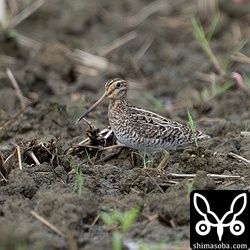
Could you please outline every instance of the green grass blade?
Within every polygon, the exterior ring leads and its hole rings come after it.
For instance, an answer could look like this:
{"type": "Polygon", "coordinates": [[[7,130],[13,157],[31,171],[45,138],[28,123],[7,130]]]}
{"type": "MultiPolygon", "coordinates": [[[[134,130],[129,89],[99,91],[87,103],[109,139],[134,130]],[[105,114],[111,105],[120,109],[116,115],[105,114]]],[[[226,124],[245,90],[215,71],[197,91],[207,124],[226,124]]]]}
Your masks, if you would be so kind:
{"type": "MultiPolygon", "coordinates": [[[[216,57],[211,49],[206,36],[203,29],[201,24],[194,18],[196,17],[192,17],[191,20],[193,27],[193,34],[195,38],[205,53],[209,58],[214,65],[219,74],[219,75],[223,75],[225,73],[220,63],[216,57]]],[[[214,28],[212,29],[211,27],[211,33],[214,28]]]]}
{"type": "Polygon", "coordinates": [[[214,33],[214,32],[219,20],[220,14],[219,14],[215,15],[215,16],[212,22],[208,32],[206,36],[207,41],[210,42],[211,39],[214,33]]]}
{"type": "Polygon", "coordinates": [[[112,236],[112,246],[113,250],[122,250],[121,234],[119,232],[115,231],[112,236]]]}
{"type": "Polygon", "coordinates": [[[206,37],[203,29],[200,23],[201,22],[198,22],[196,18],[192,17],[191,20],[193,27],[193,34],[195,38],[205,52],[206,48],[205,43],[206,41],[206,37]]]}
{"type": "Polygon", "coordinates": [[[223,93],[235,84],[235,81],[233,80],[231,80],[227,82],[222,86],[220,87],[215,87],[212,92],[213,97],[217,96],[223,93]]]}
{"type": "Polygon", "coordinates": [[[122,231],[125,232],[131,227],[134,221],[140,210],[141,209],[137,206],[133,208],[126,214],[126,215],[122,224],[122,231]]]}
{"type": "Polygon", "coordinates": [[[110,213],[104,212],[100,214],[100,217],[104,223],[105,224],[109,226],[112,226],[117,225],[117,221],[116,218],[113,217],[110,213]]]}
{"type": "Polygon", "coordinates": [[[227,55],[223,63],[222,62],[222,67],[225,72],[228,68],[231,60],[231,57],[241,50],[249,41],[249,38],[246,38],[244,39],[233,48],[227,55]]]}
{"type": "Polygon", "coordinates": [[[198,147],[198,143],[197,138],[195,135],[195,126],[191,115],[188,109],[188,118],[190,126],[192,133],[193,139],[194,137],[196,147],[198,147]]]}

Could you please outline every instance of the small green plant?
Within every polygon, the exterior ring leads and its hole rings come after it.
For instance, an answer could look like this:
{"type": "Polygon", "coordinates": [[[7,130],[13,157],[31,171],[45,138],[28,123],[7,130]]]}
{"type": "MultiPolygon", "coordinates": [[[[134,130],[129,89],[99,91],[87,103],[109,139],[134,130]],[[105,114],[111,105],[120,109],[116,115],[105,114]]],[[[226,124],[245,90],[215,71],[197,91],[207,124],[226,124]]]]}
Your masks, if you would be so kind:
{"type": "Polygon", "coordinates": [[[112,248],[115,250],[122,250],[122,243],[121,234],[117,231],[115,231],[112,236],[112,248]]]}
{"type": "Polygon", "coordinates": [[[193,27],[193,34],[195,38],[205,53],[209,58],[214,65],[220,76],[225,74],[229,67],[231,59],[231,57],[241,50],[249,40],[250,39],[244,39],[231,50],[226,57],[223,62],[220,62],[215,55],[212,50],[209,44],[219,19],[219,15],[220,14],[216,15],[210,26],[209,30],[206,35],[201,24],[196,18],[192,17],[191,20],[193,27]]]}
{"type": "Polygon", "coordinates": [[[6,36],[9,38],[14,38],[18,35],[17,34],[16,30],[12,29],[8,29],[6,32],[6,36]]]}
{"type": "Polygon", "coordinates": [[[193,121],[192,117],[188,109],[188,118],[190,126],[192,133],[193,139],[194,137],[196,147],[198,147],[198,142],[197,138],[195,134],[195,125],[193,121]]]}
{"type": "Polygon", "coordinates": [[[229,51],[224,59],[224,61],[222,61],[222,67],[225,72],[228,71],[230,66],[231,66],[232,62],[231,60],[233,56],[239,52],[249,41],[249,38],[246,38],[244,39],[237,44],[234,48],[229,51]]]}
{"type": "MultiPolygon", "coordinates": [[[[249,40],[248,38],[244,39],[231,50],[227,54],[224,59],[225,60],[220,60],[216,57],[209,44],[219,19],[219,14],[214,18],[208,31],[206,35],[201,24],[195,17],[192,17],[191,20],[193,27],[193,35],[205,53],[209,58],[213,64],[218,73],[218,76],[212,74],[211,81],[211,89],[205,90],[202,95],[203,100],[207,101],[211,99],[216,96],[221,94],[234,85],[234,81],[229,81],[219,88],[216,83],[216,79],[220,79],[220,77],[225,75],[228,71],[231,65],[231,61],[232,57],[242,49],[249,40]]],[[[238,83],[236,78],[232,75],[231,77],[238,83]]]]}
{"type": "Polygon", "coordinates": [[[83,194],[82,193],[83,183],[83,179],[81,167],[80,165],[76,166],[76,165],[72,163],[71,165],[74,170],[76,174],[76,176],[74,188],[74,192],[75,192],[79,195],[83,194]]]}
{"type": "Polygon", "coordinates": [[[235,72],[231,72],[231,78],[233,79],[223,84],[218,85],[218,81],[227,73],[228,74],[229,69],[231,65],[231,58],[242,49],[249,40],[250,39],[244,39],[231,50],[226,56],[224,60],[218,60],[211,48],[209,44],[219,19],[219,15],[216,15],[211,24],[211,25],[206,35],[201,24],[195,17],[192,17],[191,20],[193,27],[193,34],[195,38],[205,53],[209,58],[213,64],[219,75],[214,74],[210,75],[211,83],[210,87],[204,90],[201,95],[203,102],[206,102],[217,96],[222,94],[230,88],[236,83],[246,92],[250,93],[250,89],[246,79],[244,82],[242,77],[239,73],[235,72]]]}
{"type": "Polygon", "coordinates": [[[223,85],[221,86],[217,86],[216,79],[215,75],[212,75],[211,85],[210,89],[207,89],[203,90],[201,94],[202,98],[205,102],[223,93],[227,90],[234,85],[234,80],[231,80],[227,82],[223,85]]]}
{"type": "Polygon", "coordinates": [[[148,160],[147,159],[147,155],[145,150],[143,154],[142,154],[138,152],[133,152],[133,154],[137,155],[142,158],[143,162],[143,167],[146,168],[147,168],[147,165],[152,161],[148,160]]]}
{"type": "Polygon", "coordinates": [[[224,73],[225,73],[222,68],[220,63],[217,59],[212,50],[209,44],[211,38],[213,34],[219,19],[219,15],[216,15],[214,19],[207,34],[208,35],[206,35],[200,22],[194,17],[191,18],[192,23],[193,27],[193,34],[195,38],[200,45],[204,52],[205,52],[212,62],[220,75],[221,75],[224,73]]]}
{"type": "Polygon", "coordinates": [[[86,148],[85,146],[84,148],[88,161],[91,162],[91,156],[87,149],[86,148]]]}
{"type": "Polygon", "coordinates": [[[140,209],[140,207],[139,206],[135,206],[128,211],[122,212],[121,210],[115,209],[111,211],[101,213],[100,217],[106,225],[110,226],[115,229],[112,236],[112,245],[114,250],[121,250],[122,248],[122,235],[131,228],[132,224],[134,223],[135,219],[139,213],[140,209]]]}
{"type": "Polygon", "coordinates": [[[188,191],[187,198],[189,201],[191,191],[193,190],[194,180],[194,178],[188,185],[188,191]]]}
{"type": "Polygon", "coordinates": [[[130,228],[134,221],[140,210],[141,209],[137,206],[135,206],[128,211],[122,212],[121,210],[115,209],[111,211],[107,212],[103,212],[101,215],[101,218],[106,225],[114,227],[114,226],[119,228],[123,232],[125,232],[130,228]]]}

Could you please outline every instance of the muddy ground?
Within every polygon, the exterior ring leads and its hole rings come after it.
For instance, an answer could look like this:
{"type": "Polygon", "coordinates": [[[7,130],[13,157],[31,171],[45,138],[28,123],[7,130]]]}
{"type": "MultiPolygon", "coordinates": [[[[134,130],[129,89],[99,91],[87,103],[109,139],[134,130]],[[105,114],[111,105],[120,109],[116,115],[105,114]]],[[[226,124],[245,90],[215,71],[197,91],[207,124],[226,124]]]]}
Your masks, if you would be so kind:
{"type": "MultiPolygon", "coordinates": [[[[225,74],[220,74],[193,36],[190,18],[196,15],[207,32],[215,13],[211,6],[199,6],[197,1],[111,1],[49,0],[25,20],[1,34],[0,47],[0,139],[1,162],[0,209],[0,249],[112,249],[112,236],[121,233],[123,249],[156,249],[189,248],[189,205],[188,194],[193,189],[250,189],[249,165],[250,155],[250,93],[250,68],[249,64],[250,46],[248,40],[241,50],[233,54],[235,47],[250,35],[250,2],[219,1],[218,9],[220,16],[217,27],[210,43],[216,57],[222,60],[232,55],[225,74]],[[171,152],[165,169],[159,172],[156,168],[162,156],[158,153],[145,160],[134,151],[126,148],[115,147],[109,150],[102,150],[105,143],[110,146],[118,144],[112,137],[106,141],[93,139],[98,148],[86,148],[78,144],[87,138],[86,129],[96,136],[95,131],[84,122],[76,123],[77,118],[102,95],[105,81],[113,77],[121,77],[127,79],[129,87],[128,98],[133,104],[153,111],[184,124],[188,124],[187,109],[192,114],[196,127],[212,137],[206,141],[199,143],[198,149],[193,145],[171,152]],[[139,205],[140,211],[129,229],[122,231],[120,223],[115,222],[110,225],[101,218],[104,212],[114,215],[115,211],[125,212],[139,205]],[[238,72],[243,78],[242,85],[231,78],[232,72],[238,72]],[[11,71],[17,82],[17,87],[11,80],[11,71]],[[56,230],[44,224],[43,219],[50,223],[56,230]],[[241,156],[243,160],[232,157],[232,153],[241,156]],[[230,88],[220,91],[230,81],[230,88]]],[[[100,130],[108,128],[107,101],[88,116],[87,120],[100,130]]]]}

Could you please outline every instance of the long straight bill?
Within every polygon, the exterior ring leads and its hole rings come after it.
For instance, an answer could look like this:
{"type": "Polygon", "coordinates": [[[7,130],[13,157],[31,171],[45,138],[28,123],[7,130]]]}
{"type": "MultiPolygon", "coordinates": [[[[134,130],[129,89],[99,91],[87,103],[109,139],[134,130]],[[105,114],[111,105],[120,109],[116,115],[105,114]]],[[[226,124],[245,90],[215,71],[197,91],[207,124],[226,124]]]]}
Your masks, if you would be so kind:
{"type": "Polygon", "coordinates": [[[97,103],[95,103],[83,114],[78,118],[77,122],[81,121],[84,117],[85,117],[94,109],[104,101],[107,96],[105,93],[98,101],[95,102],[97,103]]]}

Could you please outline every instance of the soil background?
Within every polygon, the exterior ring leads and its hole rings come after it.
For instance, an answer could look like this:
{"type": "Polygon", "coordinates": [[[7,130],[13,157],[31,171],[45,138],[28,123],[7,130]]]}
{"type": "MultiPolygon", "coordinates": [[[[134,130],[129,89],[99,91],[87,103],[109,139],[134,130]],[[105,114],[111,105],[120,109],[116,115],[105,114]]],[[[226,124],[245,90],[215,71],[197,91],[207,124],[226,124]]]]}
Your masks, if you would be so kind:
{"type": "MultiPolygon", "coordinates": [[[[54,0],[48,1],[17,25],[13,22],[6,32],[1,32],[0,45],[0,148],[1,155],[0,216],[0,249],[112,249],[112,239],[118,231],[122,238],[122,249],[189,249],[189,194],[192,189],[227,189],[250,190],[250,137],[248,132],[250,128],[250,43],[246,39],[250,34],[250,1],[205,1],[142,1],[54,0]],[[135,105],[155,112],[187,125],[188,121],[187,112],[189,110],[198,129],[211,136],[208,140],[199,143],[199,149],[193,145],[171,152],[164,169],[159,173],[157,166],[162,156],[156,153],[145,163],[140,155],[131,149],[116,147],[110,150],[102,150],[102,144],[87,150],[80,143],[91,134],[96,136],[96,129],[83,122],[76,123],[77,118],[103,94],[105,81],[114,77],[126,78],[129,87],[128,98],[135,105]],[[222,61],[228,58],[230,62],[225,73],[221,75],[201,48],[192,33],[191,17],[197,17],[207,33],[216,13],[220,13],[219,20],[210,43],[211,48],[218,60],[222,61]],[[128,230],[122,231],[120,223],[116,221],[109,225],[101,219],[103,213],[126,212],[139,205],[140,211],[128,230]],[[51,229],[43,223],[41,217],[59,230],[51,229]],[[243,81],[232,79],[236,72],[243,77],[243,81]],[[238,51],[233,50],[243,41],[247,43],[238,51]],[[18,84],[13,84],[12,74],[18,84]],[[234,158],[234,154],[244,158],[234,158]],[[229,81],[230,87],[224,88],[229,81]]],[[[108,127],[107,100],[86,118],[99,131],[108,127]]],[[[118,144],[112,136],[108,145],[118,144]]],[[[19,12],[30,7],[20,6],[19,12]]]]}

